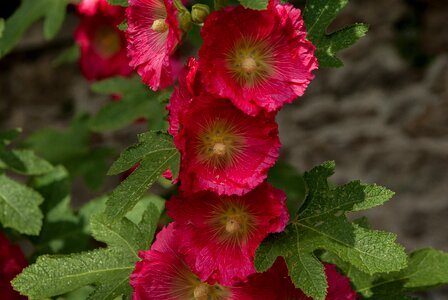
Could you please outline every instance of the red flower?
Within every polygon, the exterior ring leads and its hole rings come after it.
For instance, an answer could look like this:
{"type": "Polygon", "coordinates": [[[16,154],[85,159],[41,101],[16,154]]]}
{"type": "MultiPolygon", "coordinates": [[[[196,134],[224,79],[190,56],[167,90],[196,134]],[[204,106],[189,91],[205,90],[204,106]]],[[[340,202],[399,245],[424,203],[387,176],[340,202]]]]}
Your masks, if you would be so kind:
{"type": "Polygon", "coordinates": [[[80,48],[80,64],[81,70],[87,80],[98,80],[118,75],[127,76],[131,74],[132,70],[129,66],[129,62],[126,52],[126,40],[123,32],[116,27],[124,20],[124,8],[110,5],[104,0],[98,0],[96,1],[84,1],[79,5],[78,10],[80,13],[80,23],[75,32],[75,40],[80,48]]]}
{"type": "Polygon", "coordinates": [[[96,14],[98,10],[101,10],[104,14],[111,15],[115,15],[119,13],[123,13],[123,9],[118,6],[113,6],[108,4],[107,0],[83,0],[77,5],[77,9],[80,14],[82,14],[92,16],[96,14]]]}
{"type": "Polygon", "coordinates": [[[174,219],[179,240],[182,240],[181,252],[185,253],[187,262],[203,281],[214,282],[229,286],[235,283],[246,280],[247,276],[255,272],[253,262],[255,251],[263,239],[270,233],[279,232],[283,230],[289,218],[285,203],[286,197],[283,192],[274,188],[269,184],[265,182],[252,191],[241,197],[234,196],[228,197],[209,192],[203,192],[188,196],[175,197],[166,203],[168,215],[174,219]]]}
{"type": "Polygon", "coordinates": [[[241,7],[228,7],[210,14],[206,20],[201,32],[204,42],[199,52],[199,67],[207,79],[206,86],[207,90],[222,97],[231,99],[234,104],[247,114],[255,115],[262,109],[269,111],[274,111],[280,108],[285,103],[289,103],[303,94],[309,83],[313,78],[312,71],[317,68],[317,61],[314,55],[315,47],[306,39],[306,32],[300,10],[288,4],[276,4],[271,2],[267,10],[259,11],[252,10],[241,7]]]}
{"type": "MultiPolygon", "coordinates": [[[[278,258],[272,267],[267,271],[263,273],[258,273],[248,276],[248,282],[237,285],[233,290],[233,294],[235,298],[248,300],[250,299],[257,300],[261,299],[272,300],[282,300],[286,299],[295,300],[313,300],[304,294],[301,290],[296,288],[292,282],[288,274],[288,270],[285,262],[283,258],[278,258]]],[[[338,273],[334,265],[326,264],[325,269],[328,285],[326,300],[357,300],[357,295],[352,289],[348,278],[338,273]]]]}
{"type": "Polygon", "coordinates": [[[129,5],[126,11],[128,22],[127,36],[128,44],[128,54],[131,60],[130,65],[135,68],[145,83],[155,90],[166,87],[173,83],[173,76],[172,63],[170,58],[174,51],[180,40],[180,31],[177,19],[177,11],[173,4],[173,0],[129,0],[129,5]]]}
{"type": "Polygon", "coordinates": [[[267,113],[256,116],[248,116],[235,107],[229,100],[215,97],[202,91],[201,75],[197,70],[197,62],[191,58],[179,81],[179,87],[173,94],[168,107],[170,114],[169,118],[170,124],[169,132],[174,136],[174,141],[182,156],[180,175],[182,186],[193,192],[209,190],[228,195],[234,194],[241,195],[251,190],[267,178],[267,171],[274,164],[278,157],[280,146],[277,126],[274,113],[267,113]]]}
{"type": "Polygon", "coordinates": [[[138,254],[143,260],[136,263],[136,267],[131,276],[130,283],[134,289],[133,296],[133,300],[162,300],[203,299],[212,299],[217,300],[232,299],[230,289],[217,284],[211,285],[200,281],[199,279],[186,264],[178,250],[180,245],[179,240],[174,237],[174,224],[172,223],[167,227],[161,230],[150,250],[146,251],[142,251],[138,254]]]}
{"type": "Polygon", "coordinates": [[[28,299],[25,297],[20,295],[18,292],[14,291],[10,283],[11,280],[17,275],[27,266],[27,262],[22,251],[21,251],[20,247],[11,244],[7,238],[0,231],[0,295],[2,300],[15,300],[28,299]]]}

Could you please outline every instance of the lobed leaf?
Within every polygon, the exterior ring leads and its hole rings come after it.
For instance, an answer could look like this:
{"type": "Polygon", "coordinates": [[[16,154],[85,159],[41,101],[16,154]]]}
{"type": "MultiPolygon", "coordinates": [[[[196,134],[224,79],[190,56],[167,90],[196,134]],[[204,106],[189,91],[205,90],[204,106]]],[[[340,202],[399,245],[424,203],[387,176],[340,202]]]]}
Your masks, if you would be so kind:
{"type": "Polygon", "coordinates": [[[123,152],[115,163],[111,167],[108,174],[117,174],[127,170],[139,163],[138,168],[122,182],[117,188],[113,190],[106,204],[105,214],[110,222],[121,218],[127,214],[139,201],[144,194],[149,188],[160,176],[165,170],[170,169],[173,175],[173,179],[177,177],[179,166],[180,155],[172,141],[172,137],[163,133],[149,131],[138,136],[139,142],[135,145],[131,146],[123,152]]]}
{"type": "Polygon", "coordinates": [[[379,186],[362,184],[357,181],[333,188],[329,186],[327,180],[334,172],[335,162],[327,162],[304,174],[304,178],[309,191],[305,203],[299,211],[296,219],[289,225],[283,233],[272,235],[265,240],[258,249],[255,258],[255,265],[258,271],[266,271],[274,262],[278,256],[283,256],[287,262],[290,276],[297,287],[303,290],[306,294],[314,299],[325,299],[327,286],[322,266],[318,268],[321,264],[314,254],[316,250],[326,250],[334,254],[343,261],[348,262],[363,272],[370,274],[400,270],[406,266],[406,255],[402,246],[395,243],[395,236],[392,234],[368,229],[348,221],[345,212],[362,210],[382,204],[392,196],[392,192],[379,186]]]}
{"type": "Polygon", "coordinates": [[[321,67],[339,67],[344,64],[335,56],[339,51],[349,47],[366,34],[368,30],[367,24],[354,24],[331,33],[327,35],[327,28],[337,16],[342,9],[347,5],[349,0],[307,0],[303,16],[308,31],[307,38],[316,46],[316,50],[315,54],[321,67]]]}
{"type": "Polygon", "coordinates": [[[91,227],[94,236],[99,240],[108,243],[108,248],[95,250],[76,254],[52,256],[42,256],[37,259],[36,263],[26,268],[12,283],[14,288],[22,294],[34,299],[47,298],[67,293],[88,285],[94,286],[94,290],[88,299],[105,299],[112,300],[119,296],[129,299],[131,298],[132,290],[129,284],[129,277],[135,266],[135,262],[139,259],[136,255],[136,251],[140,249],[148,249],[157,225],[160,212],[154,205],[150,204],[145,211],[140,222],[136,224],[125,218],[121,219],[114,224],[108,223],[105,217],[100,214],[92,218],[91,227]]]}
{"type": "Polygon", "coordinates": [[[11,179],[4,175],[0,175],[0,221],[4,227],[12,228],[23,234],[34,235],[38,235],[41,229],[43,216],[39,206],[43,200],[39,194],[33,190],[11,179]]]}

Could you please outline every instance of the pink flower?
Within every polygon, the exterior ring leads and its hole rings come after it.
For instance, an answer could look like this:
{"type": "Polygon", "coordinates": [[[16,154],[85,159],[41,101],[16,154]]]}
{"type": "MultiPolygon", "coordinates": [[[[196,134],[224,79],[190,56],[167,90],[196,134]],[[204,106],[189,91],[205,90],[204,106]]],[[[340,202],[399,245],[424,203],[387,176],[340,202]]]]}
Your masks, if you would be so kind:
{"type": "Polygon", "coordinates": [[[124,8],[110,5],[104,0],[100,1],[83,1],[80,5],[78,9],[81,13],[87,10],[88,14],[80,13],[80,23],[75,32],[75,40],[80,48],[80,64],[81,70],[87,80],[98,80],[118,75],[127,76],[131,74],[132,70],[129,66],[129,62],[126,52],[126,40],[123,32],[116,27],[124,20],[124,8]]]}
{"type": "Polygon", "coordinates": [[[275,121],[275,113],[265,113],[255,116],[248,116],[235,107],[228,99],[219,98],[202,91],[201,75],[197,70],[197,62],[191,58],[179,81],[179,87],[173,94],[170,100],[169,109],[170,132],[174,137],[174,141],[182,156],[181,162],[180,179],[182,186],[193,192],[209,190],[228,195],[234,194],[241,195],[251,190],[263,181],[267,176],[268,169],[273,166],[279,155],[280,144],[278,136],[278,127],[275,121]]]}
{"type": "Polygon", "coordinates": [[[289,217],[285,203],[286,197],[283,192],[274,188],[266,182],[244,196],[222,196],[209,192],[203,192],[187,196],[173,197],[166,205],[168,214],[175,222],[179,240],[182,240],[181,252],[185,253],[187,262],[203,281],[214,282],[229,286],[235,283],[246,280],[247,276],[255,272],[253,261],[255,251],[263,239],[270,233],[283,231],[289,217]]]}
{"type": "Polygon", "coordinates": [[[349,278],[338,273],[335,265],[329,264],[325,264],[325,270],[329,287],[328,286],[326,300],[357,300],[357,294],[352,288],[350,284],[349,278]]]}
{"type": "Polygon", "coordinates": [[[179,251],[179,240],[174,237],[174,224],[172,223],[167,227],[161,230],[150,250],[146,251],[142,251],[138,254],[143,260],[136,263],[136,267],[131,276],[130,283],[134,289],[133,296],[133,300],[162,300],[203,299],[213,299],[217,300],[232,299],[230,289],[217,284],[211,285],[201,281],[191,270],[187,265],[179,251]]]}
{"type": "Polygon", "coordinates": [[[129,0],[129,5],[126,11],[128,22],[128,28],[126,32],[128,43],[128,55],[131,60],[130,65],[137,70],[138,74],[142,77],[143,81],[154,90],[162,89],[173,83],[171,56],[180,40],[180,31],[177,19],[177,11],[173,4],[173,0],[129,0]]]}
{"type": "Polygon", "coordinates": [[[0,232],[0,295],[2,300],[18,300],[27,299],[27,297],[21,296],[18,292],[14,291],[10,283],[14,278],[17,275],[27,266],[27,262],[22,251],[18,246],[11,244],[7,237],[0,232]]]}
{"type": "Polygon", "coordinates": [[[317,68],[317,61],[314,55],[315,48],[306,38],[306,32],[300,10],[288,4],[278,4],[271,2],[267,10],[261,11],[246,9],[240,6],[236,7],[228,7],[210,14],[206,20],[201,32],[204,42],[199,52],[199,62],[200,70],[207,79],[206,86],[207,90],[222,97],[231,99],[235,105],[247,114],[255,115],[262,109],[270,112],[277,110],[282,107],[284,103],[291,103],[294,99],[303,94],[309,83],[314,77],[311,72],[317,68]]]}
{"type": "MultiPolygon", "coordinates": [[[[267,272],[253,274],[248,277],[248,282],[236,285],[233,291],[234,298],[250,300],[251,299],[282,300],[286,299],[295,300],[312,300],[312,298],[308,297],[299,289],[295,287],[288,274],[288,269],[283,258],[279,257],[271,268],[267,272]]],[[[326,300],[357,300],[357,295],[352,289],[348,278],[338,273],[334,265],[326,264],[325,269],[328,285],[326,300]]]]}
{"type": "Polygon", "coordinates": [[[92,16],[96,14],[98,10],[101,10],[104,14],[111,15],[115,15],[119,13],[123,13],[123,9],[118,6],[113,6],[109,4],[108,4],[107,0],[83,0],[77,5],[77,9],[80,14],[82,14],[92,16]]]}

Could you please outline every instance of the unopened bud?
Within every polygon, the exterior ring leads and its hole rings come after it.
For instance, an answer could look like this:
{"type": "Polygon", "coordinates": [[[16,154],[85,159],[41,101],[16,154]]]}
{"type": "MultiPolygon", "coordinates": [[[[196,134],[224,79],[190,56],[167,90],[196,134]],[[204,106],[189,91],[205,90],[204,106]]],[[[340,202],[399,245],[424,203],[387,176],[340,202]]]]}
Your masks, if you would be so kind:
{"type": "Polygon", "coordinates": [[[189,32],[191,29],[192,28],[191,17],[190,13],[186,10],[182,10],[184,11],[179,11],[179,20],[180,28],[181,28],[183,32],[189,32]]]}
{"type": "Polygon", "coordinates": [[[202,4],[196,4],[192,6],[191,14],[192,18],[192,21],[197,24],[203,24],[206,18],[210,13],[210,9],[208,5],[202,4]]]}

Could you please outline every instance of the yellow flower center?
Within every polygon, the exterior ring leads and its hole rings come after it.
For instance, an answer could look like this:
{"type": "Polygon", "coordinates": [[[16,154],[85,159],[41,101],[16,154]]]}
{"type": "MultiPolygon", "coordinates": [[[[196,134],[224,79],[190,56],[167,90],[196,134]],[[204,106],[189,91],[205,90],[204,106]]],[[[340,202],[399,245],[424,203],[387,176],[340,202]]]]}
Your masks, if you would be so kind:
{"type": "Polygon", "coordinates": [[[120,50],[121,46],[121,39],[119,34],[112,27],[104,26],[100,26],[95,33],[93,42],[95,47],[103,56],[107,57],[111,57],[116,54],[120,50]]]}
{"type": "Polygon", "coordinates": [[[255,222],[252,214],[247,207],[236,198],[230,198],[218,207],[217,206],[213,214],[209,218],[209,223],[216,232],[216,236],[220,238],[221,242],[237,246],[245,243],[249,237],[251,232],[255,226],[255,222]]]}
{"type": "Polygon", "coordinates": [[[268,47],[267,43],[253,38],[244,38],[236,43],[226,57],[227,67],[232,77],[241,85],[251,87],[264,82],[269,79],[270,75],[274,72],[274,63],[272,51],[270,47],[268,47]]]}
{"type": "Polygon", "coordinates": [[[154,31],[159,33],[163,33],[167,31],[168,30],[168,26],[165,21],[165,19],[157,19],[153,21],[151,28],[154,31]]]}
{"type": "Polygon", "coordinates": [[[177,277],[171,286],[170,295],[173,299],[188,300],[224,300],[229,298],[229,292],[227,288],[218,284],[212,285],[206,284],[208,283],[201,282],[199,278],[189,270],[185,268],[186,269],[179,270],[177,277]]]}
{"type": "Polygon", "coordinates": [[[198,134],[196,144],[196,150],[199,160],[208,166],[220,168],[234,165],[238,160],[239,156],[245,147],[245,141],[239,129],[229,121],[221,119],[217,119],[209,122],[203,126],[203,130],[198,134]]]}

